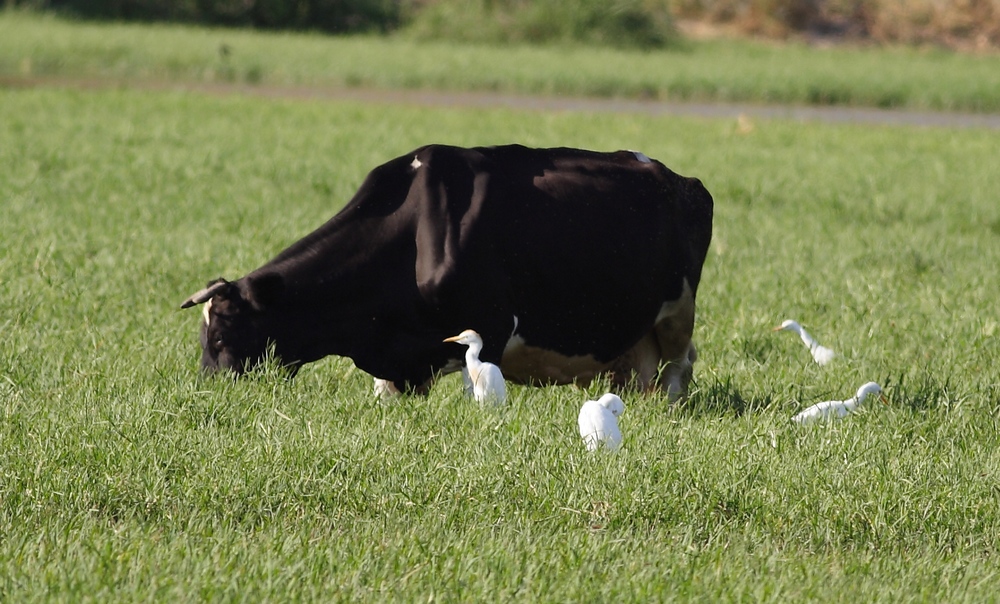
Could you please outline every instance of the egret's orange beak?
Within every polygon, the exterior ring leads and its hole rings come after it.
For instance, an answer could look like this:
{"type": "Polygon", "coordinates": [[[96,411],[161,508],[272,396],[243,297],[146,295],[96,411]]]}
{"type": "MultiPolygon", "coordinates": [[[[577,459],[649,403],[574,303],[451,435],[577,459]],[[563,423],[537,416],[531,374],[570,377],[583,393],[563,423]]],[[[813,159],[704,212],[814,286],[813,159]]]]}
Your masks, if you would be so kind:
{"type": "Polygon", "coordinates": [[[444,339],[443,342],[455,342],[462,337],[460,336],[462,335],[457,335],[444,339]]]}
{"type": "Polygon", "coordinates": [[[880,399],[883,404],[888,405],[889,403],[887,398],[885,394],[880,392],[879,397],[880,399]]]}
{"type": "Polygon", "coordinates": [[[773,328],[772,331],[775,331],[773,332],[779,331],[783,329],[784,328],[780,325],[773,328]]]}

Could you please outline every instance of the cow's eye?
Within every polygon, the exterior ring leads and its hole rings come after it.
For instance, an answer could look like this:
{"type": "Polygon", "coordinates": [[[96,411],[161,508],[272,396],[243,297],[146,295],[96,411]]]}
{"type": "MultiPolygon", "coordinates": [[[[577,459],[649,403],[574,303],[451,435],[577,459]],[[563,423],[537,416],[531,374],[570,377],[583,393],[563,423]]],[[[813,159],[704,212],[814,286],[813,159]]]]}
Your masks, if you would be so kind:
{"type": "Polygon", "coordinates": [[[217,336],[212,340],[212,344],[215,349],[218,350],[222,349],[222,348],[224,344],[223,338],[221,336],[217,336]]]}

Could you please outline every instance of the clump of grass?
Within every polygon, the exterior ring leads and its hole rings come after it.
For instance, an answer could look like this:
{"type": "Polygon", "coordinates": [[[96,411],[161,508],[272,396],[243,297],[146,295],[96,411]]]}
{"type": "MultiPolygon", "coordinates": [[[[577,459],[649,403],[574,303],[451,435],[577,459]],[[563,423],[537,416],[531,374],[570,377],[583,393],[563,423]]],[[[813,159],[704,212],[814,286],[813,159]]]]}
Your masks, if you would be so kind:
{"type": "Polygon", "coordinates": [[[536,1],[514,0],[437,0],[416,13],[407,30],[419,39],[470,43],[515,44],[519,43],[604,45],[613,47],[651,49],[665,47],[677,38],[667,3],[638,0],[548,0],[536,1]]]}

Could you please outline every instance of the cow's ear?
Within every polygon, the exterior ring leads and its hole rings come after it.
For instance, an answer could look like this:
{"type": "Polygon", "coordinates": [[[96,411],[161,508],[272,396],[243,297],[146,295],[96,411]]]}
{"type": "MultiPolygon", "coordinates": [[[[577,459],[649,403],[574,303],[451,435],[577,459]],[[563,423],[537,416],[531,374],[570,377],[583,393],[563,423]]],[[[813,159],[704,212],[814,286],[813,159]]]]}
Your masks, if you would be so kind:
{"type": "Polygon", "coordinates": [[[280,274],[272,272],[252,276],[247,278],[247,301],[255,308],[260,309],[272,306],[279,298],[284,289],[284,279],[280,274]]]}
{"type": "Polygon", "coordinates": [[[181,308],[188,308],[195,305],[204,303],[219,293],[231,287],[231,283],[221,278],[211,281],[209,281],[204,289],[198,291],[182,303],[181,308]]]}

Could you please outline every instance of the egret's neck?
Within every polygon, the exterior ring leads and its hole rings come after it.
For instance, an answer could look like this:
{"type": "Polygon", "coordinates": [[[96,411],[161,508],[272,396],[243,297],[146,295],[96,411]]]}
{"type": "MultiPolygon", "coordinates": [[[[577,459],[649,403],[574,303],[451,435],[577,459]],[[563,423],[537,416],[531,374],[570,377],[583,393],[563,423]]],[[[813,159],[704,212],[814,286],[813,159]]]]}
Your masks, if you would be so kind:
{"type": "Polygon", "coordinates": [[[859,405],[865,400],[869,393],[869,392],[863,390],[858,392],[856,396],[851,400],[855,401],[855,405],[859,405]]]}
{"type": "Polygon", "coordinates": [[[801,339],[805,344],[811,350],[818,346],[818,342],[804,329],[800,328],[798,331],[801,339]]]}
{"type": "Polygon", "coordinates": [[[466,365],[470,372],[477,372],[482,363],[479,358],[479,355],[482,349],[482,345],[478,343],[473,343],[468,345],[465,357],[466,359],[466,365]]]}

